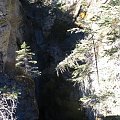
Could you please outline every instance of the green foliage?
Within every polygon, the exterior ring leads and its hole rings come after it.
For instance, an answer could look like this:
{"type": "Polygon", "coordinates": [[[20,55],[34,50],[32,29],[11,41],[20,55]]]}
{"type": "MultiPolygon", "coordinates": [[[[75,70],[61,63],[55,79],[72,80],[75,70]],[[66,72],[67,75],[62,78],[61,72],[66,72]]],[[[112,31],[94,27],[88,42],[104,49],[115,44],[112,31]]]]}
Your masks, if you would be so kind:
{"type": "Polygon", "coordinates": [[[12,99],[17,99],[19,94],[20,94],[19,88],[18,90],[15,85],[13,87],[3,86],[5,87],[0,87],[0,94],[4,94],[8,97],[12,99]]]}
{"type": "Polygon", "coordinates": [[[34,78],[34,77],[38,77],[36,76],[40,75],[40,73],[38,69],[39,68],[34,65],[38,62],[34,60],[33,59],[33,55],[35,55],[35,53],[32,53],[29,45],[28,47],[27,45],[24,41],[23,44],[21,46],[21,50],[16,51],[17,55],[16,60],[16,67],[23,69],[24,72],[28,75],[34,78]]]}
{"type": "MultiPolygon", "coordinates": [[[[77,58],[78,62],[80,60],[85,60],[89,58],[85,57],[86,53],[90,53],[92,55],[91,57],[97,56],[95,55],[97,51],[95,50],[93,54],[92,52],[91,49],[95,49],[101,45],[98,44],[102,44],[105,43],[107,44],[116,42],[119,38],[120,36],[119,32],[120,34],[120,6],[117,4],[115,6],[111,4],[117,3],[119,2],[119,0],[113,0],[115,1],[111,1],[110,4],[104,4],[99,1],[97,2],[95,6],[94,5],[89,7],[87,11],[87,15],[85,19],[83,19],[85,28],[84,29],[84,30],[88,36],[89,37],[84,38],[87,40],[84,40],[77,44],[75,48],[71,53],[70,55],[66,57],[63,61],[58,64],[56,70],[62,71],[62,74],[66,69],[71,68],[75,68],[75,70],[73,73],[74,75],[74,72],[76,77],[77,76],[81,73],[84,73],[82,69],[83,66],[78,67],[78,65],[76,61],[77,58]],[[94,41],[94,45],[93,43],[94,41]],[[97,5],[97,8],[96,7],[97,5]],[[97,13],[96,11],[97,10],[97,13]]],[[[108,55],[108,54],[111,55],[117,52],[118,48],[116,47],[110,47],[112,48],[108,50],[104,50],[106,51],[105,54],[108,55]]],[[[83,0],[83,6],[85,3],[85,1],[83,0]]],[[[88,65],[87,68],[88,69],[89,69],[88,65]]],[[[90,65],[89,62],[88,64],[90,65]]],[[[80,20],[79,22],[81,22],[80,20]]]]}
{"type": "Polygon", "coordinates": [[[85,40],[81,40],[81,42],[77,44],[74,50],[72,50],[71,54],[64,59],[63,61],[58,64],[57,69],[57,70],[64,72],[66,68],[68,69],[73,67],[72,71],[70,71],[73,76],[72,76],[71,80],[77,82],[82,83],[82,85],[86,88],[82,92],[86,94],[83,98],[79,99],[88,107],[92,106],[95,109],[100,110],[97,105],[101,104],[104,111],[104,106],[108,105],[113,103],[110,101],[109,103],[108,99],[108,98],[112,97],[112,99],[119,100],[116,98],[114,98],[113,94],[117,94],[118,93],[113,93],[110,91],[114,91],[114,87],[109,88],[111,87],[109,86],[113,86],[112,80],[113,82],[115,78],[114,75],[114,71],[112,74],[112,69],[109,70],[109,66],[108,65],[112,63],[114,65],[113,61],[109,61],[109,57],[110,57],[116,61],[119,61],[120,35],[120,5],[118,4],[119,0],[113,1],[112,1],[108,4],[109,3],[104,4],[99,0],[98,0],[96,4],[89,6],[87,12],[87,16],[83,19],[84,23],[84,29],[87,34],[85,38],[85,40]],[[76,62],[80,60],[85,60],[86,63],[81,65],[76,62]],[[102,73],[104,76],[104,71],[107,75],[105,77],[105,81],[103,81],[102,73]],[[105,70],[109,71],[111,72],[106,72],[105,70]],[[110,82],[108,81],[111,80],[110,82]]]}

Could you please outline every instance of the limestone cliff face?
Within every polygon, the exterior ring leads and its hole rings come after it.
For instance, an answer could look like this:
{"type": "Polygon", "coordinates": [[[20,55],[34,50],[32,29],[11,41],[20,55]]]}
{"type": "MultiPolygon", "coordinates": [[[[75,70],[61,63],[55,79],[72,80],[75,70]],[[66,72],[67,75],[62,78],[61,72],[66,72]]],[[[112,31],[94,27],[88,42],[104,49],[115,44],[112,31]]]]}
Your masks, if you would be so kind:
{"type": "MultiPolygon", "coordinates": [[[[49,82],[50,84],[50,88],[53,84],[54,80],[59,79],[56,77],[54,78],[50,75],[56,74],[55,68],[59,71],[63,71],[63,76],[65,79],[69,79],[73,81],[78,81],[79,85],[79,91],[72,94],[70,100],[76,99],[76,102],[80,97],[84,97],[80,100],[86,103],[85,105],[92,105],[92,107],[86,106],[88,107],[87,112],[88,117],[93,120],[100,115],[106,116],[120,114],[118,110],[120,107],[119,95],[119,91],[120,85],[118,84],[120,76],[119,71],[119,61],[120,57],[119,52],[119,40],[117,36],[116,41],[109,36],[111,40],[104,38],[110,32],[106,30],[110,30],[113,31],[113,29],[107,28],[99,29],[99,26],[92,21],[89,24],[89,19],[94,18],[91,14],[97,16],[99,12],[99,3],[92,5],[96,6],[94,11],[88,2],[89,11],[84,23],[79,13],[81,2],[76,0],[74,5],[74,0],[68,1],[70,0],[63,1],[59,0],[58,2],[62,3],[60,7],[58,7],[56,2],[47,0],[44,0],[44,7],[36,3],[38,0],[20,0],[23,6],[25,11],[26,21],[25,27],[26,32],[27,40],[34,50],[37,51],[39,67],[42,71],[43,76],[41,77],[40,81],[36,82],[37,86],[38,98],[43,100],[42,103],[39,103],[41,108],[43,108],[44,118],[48,119],[57,120],[57,116],[61,116],[57,110],[57,112],[52,109],[55,105],[59,105],[59,99],[54,106],[53,99],[56,100],[56,95],[52,95],[56,89],[61,90],[60,84],[58,84],[58,88],[54,87],[51,93],[50,91],[50,96],[46,97],[46,98],[51,99],[52,102],[45,101],[45,98],[49,92],[49,82]],[[81,41],[84,37],[84,32],[87,32],[81,30],[80,27],[75,25],[76,23],[85,25],[84,27],[91,25],[90,28],[94,34],[89,33],[91,36],[88,35],[85,39],[81,41]],[[44,86],[43,91],[44,94],[44,89],[46,90],[44,95],[40,95],[41,88],[46,84],[48,91],[44,86]],[[41,79],[46,80],[46,83],[41,87],[42,80],[41,79]],[[69,73],[64,70],[68,68],[72,68],[69,73]],[[55,5],[59,8],[54,9],[55,5]],[[47,109],[48,105],[51,109],[47,109]],[[73,77],[71,79],[71,72],[73,77]],[[97,30],[98,34],[95,34],[97,30]],[[52,106],[49,105],[53,103],[52,106]],[[68,54],[68,57],[65,55],[68,54]],[[94,37],[92,38],[92,34],[94,37]],[[43,106],[41,105],[43,102],[43,106]]],[[[0,3],[1,12],[0,15],[0,49],[4,55],[4,61],[11,69],[10,65],[14,64],[15,53],[16,45],[16,38],[21,40],[22,36],[19,31],[21,20],[21,16],[19,10],[20,5],[19,1],[2,0],[0,3]]],[[[25,94],[22,105],[24,104],[27,95],[25,94]]],[[[23,111],[20,113],[24,115],[24,114],[29,108],[25,111],[23,111]]],[[[28,102],[31,99],[27,98],[28,102]]],[[[22,88],[23,86],[23,80],[22,83],[22,88]]],[[[103,13],[101,19],[104,15],[103,13]]],[[[67,86],[64,85],[63,88],[67,86]]],[[[62,102],[61,106],[64,104],[62,102]]],[[[111,19],[115,17],[111,17],[111,19]]],[[[73,108],[71,107],[69,110],[73,108]]]]}
{"type": "MultiPolygon", "coordinates": [[[[11,79],[9,76],[11,73],[15,73],[15,52],[17,49],[17,44],[16,46],[17,40],[15,39],[21,40],[22,37],[19,31],[19,28],[22,22],[22,16],[20,12],[20,9],[21,5],[19,1],[20,0],[0,0],[0,50],[3,54],[3,61],[5,66],[5,73],[0,73],[0,103],[2,103],[0,107],[0,118],[1,120],[4,119],[4,120],[8,119],[29,120],[38,120],[38,111],[36,102],[35,98],[35,94],[34,90],[35,88],[33,80],[26,78],[21,77],[22,75],[18,77],[14,78],[11,79]],[[9,75],[4,74],[7,73],[9,75]]],[[[0,66],[1,68],[1,63],[0,66]]]]}
{"type": "Polygon", "coordinates": [[[16,41],[17,30],[18,28],[21,20],[20,11],[19,13],[19,8],[20,4],[18,0],[1,0],[0,3],[0,51],[3,52],[4,58],[3,57],[5,65],[7,63],[6,69],[7,69],[7,65],[8,66],[13,68],[15,59],[16,41]]]}
{"type": "MultiPolygon", "coordinates": [[[[120,15],[119,10],[120,6],[118,4],[114,6],[109,3],[109,5],[102,1],[91,1],[94,2],[87,9],[87,16],[83,19],[81,19],[78,15],[77,22],[82,23],[82,20],[84,20],[84,28],[86,28],[90,27],[91,31],[88,36],[87,36],[77,44],[74,50],[72,50],[71,54],[58,64],[60,71],[64,72],[67,67],[70,68],[69,67],[74,69],[72,72],[73,78],[69,78],[74,81],[78,81],[79,84],[80,82],[80,93],[82,93],[83,98],[79,99],[85,104],[83,104],[87,109],[87,116],[88,114],[90,120],[98,119],[102,119],[103,116],[115,116],[120,115],[120,113],[118,110],[120,107],[120,101],[119,97],[120,95],[118,91],[120,90],[120,77],[119,70],[120,62],[119,64],[120,54],[119,56],[120,50],[120,33],[119,29],[120,21],[120,15]],[[116,21],[113,25],[114,18],[113,20],[115,13],[116,15],[115,19],[116,21]],[[110,21],[106,26],[106,18],[110,21]],[[104,5],[107,8],[103,8],[102,8],[104,5]],[[109,7],[111,8],[109,9],[105,9],[108,8],[109,7]]],[[[78,28],[72,30],[71,32],[71,36],[73,36],[76,32],[76,34],[80,33],[78,28]]],[[[72,39],[76,39],[75,37],[72,39]]]]}

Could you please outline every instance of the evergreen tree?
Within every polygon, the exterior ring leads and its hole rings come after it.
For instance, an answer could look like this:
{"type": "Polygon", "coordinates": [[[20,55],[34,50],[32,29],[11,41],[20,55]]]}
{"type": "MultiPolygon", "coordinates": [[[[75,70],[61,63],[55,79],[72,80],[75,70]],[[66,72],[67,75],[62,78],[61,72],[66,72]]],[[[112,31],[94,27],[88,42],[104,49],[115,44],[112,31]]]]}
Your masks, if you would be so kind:
{"type": "Polygon", "coordinates": [[[40,75],[40,73],[38,69],[39,68],[34,65],[38,62],[34,60],[33,59],[33,55],[35,55],[35,53],[32,53],[29,45],[28,47],[27,45],[24,41],[23,44],[21,46],[21,50],[16,51],[17,54],[16,59],[16,67],[18,67],[22,69],[22,71],[23,69],[25,73],[33,78],[38,77],[36,76],[40,75]]]}

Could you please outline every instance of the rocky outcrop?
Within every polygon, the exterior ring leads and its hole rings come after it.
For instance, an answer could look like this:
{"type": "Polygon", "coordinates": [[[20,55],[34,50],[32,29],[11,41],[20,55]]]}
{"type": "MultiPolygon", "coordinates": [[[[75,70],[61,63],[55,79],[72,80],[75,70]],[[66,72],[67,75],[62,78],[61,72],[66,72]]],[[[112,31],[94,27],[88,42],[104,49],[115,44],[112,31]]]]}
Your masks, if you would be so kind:
{"type": "Polygon", "coordinates": [[[14,69],[15,57],[15,52],[17,47],[16,44],[17,29],[19,28],[19,25],[21,21],[21,17],[19,9],[20,8],[20,4],[18,0],[12,0],[14,1],[8,0],[1,0],[0,3],[0,44],[1,42],[0,47],[0,51],[3,52],[4,58],[3,56],[4,62],[6,65],[6,69],[9,68],[14,69]]]}
{"type": "MultiPolygon", "coordinates": [[[[45,119],[57,119],[59,120],[58,116],[62,113],[61,119],[64,119],[64,115],[66,114],[66,119],[71,117],[67,112],[63,113],[62,110],[63,109],[62,105],[66,103],[75,99],[75,103],[78,102],[79,98],[84,97],[80,100],[86,108],[86,113],[89,119],[93,120],[97,117],[99,117],[95,119],[102,119],[102,116],[113,115],[120,114],[117,110],[119,107],[119,96],[120,96],[118,91],[120,87],[118,83],[119,83],[119,51],[119,40],[118,33],[115,37],[111,36],[106,37],[116,27],[116,23],[118,23],[115,18],[115,24],[113,24],[111,28],[109,26],[105,28],[101,29],[96,21],[100,19],[99,24],[105,23],[99,18],[103,18],[106,13],[102,13],[99,8],[101,4],[106,3],[104,0],[94,4],[92,3],[97,1],[88,0],[88,2],[81,7],[82,1],[68,1],[70,0],[63,1],[59,0],[58,2],[45,0],[43,4],[40,3],[36,0],[28,1],[30,0],[21,0],[22,6],[24,9],[24,25],[22,26],[20,31],[17,31],[21,18],[16,5],[20,5],[18,1],[1,1],[3,12],[1,12],[1,42],[5,46],[0,48],[4,55],[4,62],[9,63],[14,63],[14,59],[16,46],[16,35],[20,42],[22,36],[20,32],[24,30],[25,34],[25,40],[32,46],[32,50],[36,51],[39,65],[39,69],[41,69],[43,75],[36,82],[37,88],[39,105],[45,119]],[[65,103],[64,102],[63,97],[61,100],[61,93],[59,97],[59,90],[63,90],[66,86],[61,87],[58,79],[62,79],[63,77],[65,81],[63,83],[67,80],[71,80],[78,83],[78,91],[73,92],[69,91],[65,103]],[[57,105],[61,107],[60,111],[53,106],[57,105]],[[67,68],[71,68],[69,72],[65,72],[67,68]],[[58,73],[58,78],[56,75],[56,69],[58,73]],[[7,10],[6,5],[10,5],[8,8],[7,10]],[[98,16],[98,12],[99,13],[102,17],[98,16]],[[44,98],[51,99],[48,101],[44,98]],[[83,16],[87,13],[87,17],[83,16]],[[57,88],[58,92],[54,92],[57,88]],[[47,93],[51,93],[48,96],[47,93]],[[60,70],[63,74],[61,75],[60,70]],[[56,97],[58,94],[58,98],[56,97]],[[58,110],[57,112],[54,110],[58,110]],[[43,79],[45,82],[44,84],[43,79]]],[[[24,86],[24,80],[29,81],[26,78],[17,78],[18,84],[20,83],[21,87],[24,86]]],[[[29,108],[24,110],[20,109],[21,113],[20,118],[25,119],[21,117],[29,110],[29,108]]],[[[30,99],[25,97],[28,95],[29,96],[31,92],[27,95],[23,92],[23,96],[30,102],[27,103],[31,104],[30,99]]],[[[77,106],[67,106],[68,111],[73,108],[79,107],[77,103],[77,106]]],[[[19,105],[23,105],[26,100],[21,97],[20,101],[24,101],[19,105]]],[[[113,15],[109,20],[114,23],[113,15]]],[[[30,82],[28,82],[25,87],[26,89],[30,82]]],[[[31,112],[33,110],[36,108],[32,108],[31,112]]],[[[34,116],[36,116],[37,112],[34,116]]],[[[77,118],[73,118],[72,120],[77,118]]]]}
{"type": "Polygon", "coordinates": [[[30,78],[23,76],[25,77],[20,76],[15,77],[15,75],[13,75],[16,72],[15,67],[15,52],[17,49],[17,40],[20,41],[21,41],[22,37],[21,31],[20,30],[22,22],[22,16],[20,11],[21,7],[19,0],[1,0],[0,3],[0,52],[2,56],[0,59],[0,119],[3,120],[9,119],[14,120],[16,119],[21,120],[38,120],[38,110],[35,98],[35,93],[34,89],[35,89],[34,83],[30,78]],[[12,77],[11,79],[8,75],[12,75],[12,77]],[[2,68],[4,67],[5,69],[2,68]]]}
{"type": "Polygon", "coordinates": [[[0,45],[0,49],[3,53],[5,57],[4,56],[5,61],[4,59],[5,62],[7,58],[7,52],[9,40],[11,27],[10,24],[10,22],[6,19],[7,17],[8,12],[7,14],[7,7],[6,9],[7,3],[7,1],[4,1],[4,0],[0,2],[1,11],[0,12],[1,12],[0,17],[0,40],[1,44],[0,45]]]}
{"type": "MultiPolygon", "coordinates": [[[[119,66],[120,66],[119,62],[120,54],[119,56],[120,49],[119,28],[120,20],[119,22],[120,15],[119,10],[120,6],[116,5],[116,6],[111,5],[113,4],[102,4],[108,2],[98,1],[93,1],[96,3],[91,3],[91,4],[87,9],[87,15],[85,18],[81,19],[81,15],[77,18],[79,23],[82,23],[84,20],[84,29],[90,28],[91,30],[87,36],[77,44],[75,48],[69,56],[59,63],[57,67],[61,69],[58,69],[63,72],[67,70],[66,69],[70,68],[73,77],[71,79],[74,81],[78,81],[79,84],[80,82],[80,93],[82,93],[83,98],[79,99],[83,102],[83,105],[87,108],[86,110],[87,115],[90,120],[99,119],[103,119],[104,116],[108,116],[104,118],[105,119],[113,119],[109,117],[111,116],[115,116],[120,115],[120,112],[117,110],[120,108],[119,103],[120,105],[120,98],[119,100],[120,95],[118,91],[120,90],[119,79],[120,81],[119,66]],[[114,19],[112,18],[116,13],[116,18],[114,19]],[[109,22],[107,25],[106,18],[107,18],[109,22]],[[112,23],[115,19],[115,23],[114,24],[112,23]],[[114,12],[115,14],[113,14],[113,10],[114,12]],[[111,9],[106,9],[109,8],[111,9]]],[[[72,34],[77,33],[79,32],[79,28],[76,32],[75,28],[74,31],[71,31],[72,34]]]]}
{"type": "Polygon", "coordinates": [[[34,86],[34,82],[29,78],[20,76],[13,79],[10,79],[7,75],[0,73],[0,104],[1,102],[0,111],[0,118],[6,120],[8,118],[15,120],[15,119],[20,120],[37,120],[39,119],[38,110],[35,98],[34,86]]]}

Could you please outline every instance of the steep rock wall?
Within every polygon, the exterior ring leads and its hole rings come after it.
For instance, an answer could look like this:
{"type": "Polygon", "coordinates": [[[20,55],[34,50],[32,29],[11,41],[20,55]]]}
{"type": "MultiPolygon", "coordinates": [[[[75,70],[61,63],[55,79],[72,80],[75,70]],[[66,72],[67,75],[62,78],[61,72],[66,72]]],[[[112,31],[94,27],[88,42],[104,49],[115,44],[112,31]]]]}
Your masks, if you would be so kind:
{"type": "MultiPolygon", "coordinates": [[[[20,0],[0,0],[0,52],[4,53],[3,54],[3,59],[5,70],[3,74],[3,71],[0,71],[0,104],[1,102],[0,111],[0,119],[4,119],[4,120],[8,119],[29,120],[38,120],[38,111],[36,102],[35,97],[34,90],[35,88],[33,80],[29,79],[28,76],[24,77],[22,77],[24,73],[21,73],[21,75],[18,73],[20,73],[20,70],[15,70],[15,52],[17,49],[17,40],[21,40],[22,38],[22,34],[21,34],[19,29],[22,24],[22,17],[20,9],[21,9],[21,5],[19,1],[20,0]],[[13,74],[14,72],[14,76],[13,74]],[[11,78],[10,76],[11,74],[11,78]]],[[[2,63],[0,63],[0,68],[2,67],[2,63]]],[[[3,61],[1,60],[0,60],[1,62],[3,61]]]]}
{"type": "Polygon", "coordinates": [[[25,77],[20,76],[12,79],[8,76],[4,74],[0,73],[0,104],[1,102],[0,111],[0,119],[3,120],[3,119],[5,120],[9,118],[9,119],[14,120],[38,120],[38,111],[36,102],[35,98],[34,89],[35,88],[33,80],[30,79],[24,76],[25,77]]]}
{"type": "MultiPolygon", "coordinates": [[[[80,93],[82,93],[83,98],[79,99],[84,103],[83,105],[88,109],[86,109],[89,120],[102,119],[111,119],[114,117],[114,119],[120,119],[118,118],[120,117],[116,118],[115,116],[120,115],[120,113],[118,109],[120,108],[119,103],[120,102],[119,95],[120,85],[119,81],[120,77],[119,70],[119,55],[120,51],[119,47],[120,41],[119,27],[120,23],[120,15],[119,11],[120,7],[119,4],[114,5],[110,1],[92,1],[90,6],[86,9],[87,11],[87,15],[84,19],[81,19],[81,16],[78,16],[77,21],[78,23],[82,23],[82,20],[84,21],[84,29],[89,28],[90,28],[92,32],[84,31],[90,33],[86,37],[77,44],[74,50],[72,50],[71,54],[58,64],[59,70],[63,72],[67,70],[69,67],[73,69],[72,74],[73,75],[71,79],[74,81],[78,81],[80,89],[80,93]],[[107,25],[106,19],[108,19],[109,23],[107,25]],[[110,2],[108,5],[106,2],[110,2]],[[106,116],[108,117],[104,118],[102,118],[106,116]],[[115,23],[113,24],[114,19],[115,23]],[[111,118],[109,117],[112,116],[111,118]]],[[[80,29],[72,29],[75,30],[70,32],[74,35],[74,32],[78,33],[80,29]]]]}
{"type": "Polygon", "coordinates": [[[15,56],[15,51],[17,47],[16,44],[16,36],[17,30],[19,26],[21,19],[19,8],[20,4],[18,0],[1,0],[0,3],[0,50],[3,54],[4,63],[8,65],[5,66],[7,70],[7,68],[13,68],[14,70],[15,56]]]}
{"type": "MultiPolygon", "coordinates": [[[[27,28],[32,28],[33,30],[32,32],[35,37],[34,42],[40,43],[38,46],[40,47],[36,50],[38,50],[38,56],[39,61],[43,56],[43,61],[42,61],[45,65],[42,70],[44,70],[42,72],[44,75],[42,79],[47,79],[49,81],[51,77],[51,74],[55,74],[52,72],[55,71],[56,64],[58,64],[57,68],[63,72],[67,69],[67,65],[73,69],[70,71],[74,77],[71,79],[74,81],[78,81],[80,82],[79,87],[80,92],[73,92],[76,94],[71,97],[73,100],[75,95],[78,101],[79,96],[80,97],[88,97],[88,99],[80,99],[82,100],[80,101],[85,100],[88,102],[85,104],[89,105],[88,103],[93,103],[98,102],[97,105],[92,105],[93,110],[88,105],[86,112],[90,120],[94,120],[96,116],[97,117],[100,117],[110,115],[115,115],[115,110],[109,105],[107,105],[108,100],[108,98],[112,106],[113,105],[119,104],[119,99],[117,102],[113,98],[113,96],[111,99],[111,91],[115,90],[116,91],[117,98],[119,98],[119,95],[117,94],[117,89],[119,86],[116,87],[115,84],[119,83],[118,77],[117,81],[114,81],[114,86],[113,83],[112,82],[117,73],[119,78],[119,75],[116,69],[116,71],[115,72],[115,67],[119,69],[119,65],[115,65],[119,63],[117,58],[115,62],[114,60],[110,60],[108,56],[106,57],[106,53],[111,55],[111,52],[119,52],[115,50],[117,49],[113,49],[113,51],[105,49],[105,47],[110,47],[110,49],[112,45],[108,46],[109,42],[106,39],[96,38],[99,35],[95,34],[94,36],[95,38],[88,37],[86,40],[81,41],[79,40],[83,39],[84,34],[79,27],[80,26],[70,26],[70,24],[74,22],[74,17],[77,23],[81,25],[81,21],[84,26],[82,27],[85,27],[91,25],[91,23],[85,24],[82,20],[79,11],[81,3],[75,5],[73,10],[71,10],[70,6],[63,6],[61,4],[61,8],[57,9],[56,14],[55,13],[53,9],[55,7],[56,3],[54,5],[52,1],[47,1],[48,3],[45,2],[45,4],[43,16],[39,16],[39,11],[34,11],[40,6],[32,7],[29,10],[31,10],[33,14],[29,14],[32,13],[28,10],[26,16],[29,17],[31,24],[32,25],[27,28]],[[45,53],[40,53],[41,47],[40,39],[46,42],[45,46],[47,46],[42,49],[45,53]],[[112,83],[112,90],[110,86],[107,90],[111,89],[108,93],[103,94],[106,90],[106,86],[112,83]],[[61,30],[61,26],[65,27],[64,33],[65,37],[61,37],[63,30],[61,30]],[[98,54],[100,54],[97,61],[98,66],[98,70],[97,71],[96,58],[96,54],[100,53],[98,54]],[[110,75],[111,76],[113,77],[111,81],[106,83],[106,79],[110,79],[110,75]],[[65,60],[64,58],[66,53],[71,53],[65,60]],[[66,12],[61,12],[63,10],[68,11],[72,11],[67,13],[69,14],[62,14],[66,12]],[[44,40],[41,37],[41,35],[42,31],[45,38],[44,40]],[[107,97],[107,100],[105,100],[101,101],[102,97],[107,97]],[[108,69],[110,65],[114,66],[114,68],[112,68],[108,69]],[[91,97],[92,94],[93,99],[91,100],[90,101],[89,96],[91,97]],[[100,51],[99,52],[95,51],[95,49],[99,49],[100,51]],[[48,4],[50,4],[51,8],[47,7],[48,4]],[[98,83],[100,79],[101,85],[99,85],[98,83]],[[80,42],[80,43],[76,45],[76,42],[80,42]],[[40,17],[44,20],[42,20],[36,18],[41,18],[40,17]],[[70,51],[76,47],[72,52],[70,51]],[[50,12],[55,14],[49,14],[50,12]],[[65,25],[66,24],[66,22],[69,27],[65,25]],[[46,75],[50,77],[46,78],[46,75]],[[68,30],[66,30],[70,28],[72,29],[68,30]],[[103,76],[103,73],[107,73],[105,74],[103,76]],[[69,16],[67,19],[67,15],[69,16]],[[42,23],[41,25],[38,23],[42,23]],[[107,51],[105,54],[105,50],[107,51]],[[102,95],[99,94],[102,93],[102,95]],[[95,41],[95,46],[94,44],[95,41]],[[77,72],[78,69],[78,74],[77,72]],[[115,104],[113,103],[116,102],[115,104]]],[[[101,0],[100,3],[96,4],[91,2],[87,4],[89,9],[86,21],[96,15],[98,15],[99,10],[100,10],[98,6],[101,5],[101,0]],[[92,7],[88,5],[92,4],[92,7]],[[92,10],[93,7],[96,10],[92,10]],[[95,11],[98,10],[97,12],[95,11]]],[[[93,22],[91,30],[92,29],[96,29],[92,31],[93,33],[97,31],[98,27],[95,23],[96,22],[91,21],[93,22]]],[[[44,111],[46,114],[45,118],[48,119],[48,114],[52,115],[50,111],[45,109],[44,111]]],[[[65,79],[70,78],[69,74],[63,74],[63,75],[65,79]]],[[[97,32],[102,34],[107,33],[104,31],[105,30],[97,32]]],[[[39,90],[40,88],[41,87],[37,84],[39,90]]],[[[33,6],[33,1],[31,6],[33,6]]],[[[42,62],[40,60],[39,63],[41,63],[42,62]]],[[[116,112],[118,108],[116,107],[116,112]]],[[[102,3],[106,3],[104,2],[102,1],[102,3]]],[[[54,81],[53,77],[52,80],[54,81]]],[[[95,2],[97,1],[92,1],[95,2]]],[[[118,44],[117,47],[119,46],[118,44]]],[[[52,105],[50,108],[51,109],[52,105]]]]}

